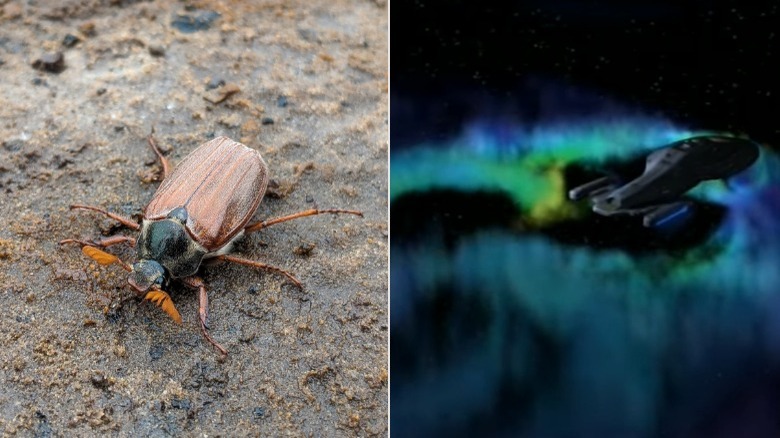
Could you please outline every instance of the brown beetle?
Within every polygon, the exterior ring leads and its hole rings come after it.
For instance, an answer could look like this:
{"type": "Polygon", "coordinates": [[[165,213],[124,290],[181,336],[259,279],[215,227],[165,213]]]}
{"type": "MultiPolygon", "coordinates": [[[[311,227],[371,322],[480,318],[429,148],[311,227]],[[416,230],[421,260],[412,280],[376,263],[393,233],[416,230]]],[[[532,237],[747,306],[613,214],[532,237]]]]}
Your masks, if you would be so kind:
{"type": "Polygon", "coordinates": [[[302,289],[301,283],[287,271],[266,264],[229,255],[233,243],[243,235],[297,218],[327,213],[344,213],[362,216],[360,211],[336,209],[310,209],[282,217],[248,224],[266,192],[268,177],[267,167],[259,152],[226,137],[219,137],[203,144],[190,154],[171,172],[168,162],[150,134],[148,143],[162,164],[164,179],[154,196],[144,210],[142,224],[97,207],[72,204],[71,209],[89,210],[101,213],[140,233],[137,239],[128,236],[118,235],[91,241],[68,239],[59,242],[80,244],[85,255],[104,265],[118,263],[129,272],[128,283],[138,293],[157,304],[177,322],[182,320],[165,290],[171,280],[178,280],[199,292],[199,318],[201,330],[206,339],[224,355],[228,352],[209,335],[207,325],[208,300],[205,283],[196,275],[204,259],[221,260],[280,273],[302,289]],[[99,249],[122,243],[136,247],[138,260],[131,265],[99,249]]]}

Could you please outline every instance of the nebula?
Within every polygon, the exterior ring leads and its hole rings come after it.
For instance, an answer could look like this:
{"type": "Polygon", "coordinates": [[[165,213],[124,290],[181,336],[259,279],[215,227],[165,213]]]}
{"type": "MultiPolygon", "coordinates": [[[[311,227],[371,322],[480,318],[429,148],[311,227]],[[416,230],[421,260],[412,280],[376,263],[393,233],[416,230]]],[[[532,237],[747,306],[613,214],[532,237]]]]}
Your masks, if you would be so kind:
{"type": "Polygon", "coordinates": [[[609,231],[587,236],[593,213],[565,199],[573,166],[596,172],[603,166],[627,162],[674,141],[702,134],[738,135],[683,125],[659,116],[563,87],[538,93],[544,98],[526,103],[536,108],[531,118],[514,111],[477,115],[436,139],[412,138],[391,155],[391,425],[396,436],[456,435],[461,436],[719,436],[780,435],[775,413],[780,406],[780,158],[765,144],[757,163],[730,180],[702,183],[690,197],[724,211],[706,232],[671,249],[687,230],[651,230],[639,235],[623,221],[599,223],[609,231]],[[472,222],[496,204],[486,194],[505,200],[506,222],[474,225],[467,232],[447,230],[459,218],[428,221],[399,206],[411,197],[423,195],[426,203],[438,203],[443,192],[475,200],[472,222]],[[600,242],[608,237],[613,241],[660,240],[651,252],[600,242]],[[400,223],[417,224],[428,232],[412,235],[397,231],[400,223]],[[571,225],[564,234],[569,240],[557,238],[549,230],[571,225]],[[546,102],[555,104],[555,110],[544,109],[546,102]]]}

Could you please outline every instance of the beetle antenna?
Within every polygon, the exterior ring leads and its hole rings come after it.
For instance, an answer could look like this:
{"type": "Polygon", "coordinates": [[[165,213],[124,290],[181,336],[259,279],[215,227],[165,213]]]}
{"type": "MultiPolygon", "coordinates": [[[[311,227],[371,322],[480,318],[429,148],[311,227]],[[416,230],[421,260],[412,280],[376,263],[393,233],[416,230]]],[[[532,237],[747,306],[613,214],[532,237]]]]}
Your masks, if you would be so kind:
{"type": "Polygon", "coordinates": [[[121,265],[127,272],[132,272],[132,267],[114,255],[103,251],[99,249],[92,246],[83,246],[82,251],[85,255],[91,258],[101,265],[108,265],[116,263],[121,265]]]}
{"type": "Polygon", "coordinates": [[[166,292],[160,289],[153,289],[146,294],[144,299],[152,302],[156,304],[177,323],[181,325],[182,319],[179,313],[175,307],[171,298],[166,292]]]}

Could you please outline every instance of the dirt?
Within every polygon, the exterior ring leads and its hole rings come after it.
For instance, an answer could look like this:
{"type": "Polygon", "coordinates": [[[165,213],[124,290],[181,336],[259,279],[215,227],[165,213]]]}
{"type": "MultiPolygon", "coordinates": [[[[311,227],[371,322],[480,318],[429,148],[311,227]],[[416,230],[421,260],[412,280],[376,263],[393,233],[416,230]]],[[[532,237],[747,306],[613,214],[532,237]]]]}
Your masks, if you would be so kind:
{"type": "MultiPolygon", "coordinates": [[[[387,6],[384,2],[352,1],[163,2],[94,0],[52,2],[0,0],[0,237],[0,436],[164,436],[175,435],[270,436],[371,436],[387,434],[388,385],[387,256],[388,51],[387,6]],[[190,289],[176,285],[170,292],[184,320],[180,326],[151,303],[140,301],[126,286],[126,274],[118,265],[103,267],[85,257],[77,246],[58,246],[60,240],[132,233],[95,213],[69,211],[70,203],[95,205],[136,219],[157,188],[161,168],[144,140],[150,131],[174,164],[208,139],[223,134],[262,152],[273,179],[255,218],[272,218],[312,207],[362,210],[366,217],[322,215],[276,225],[238,243],[235,253],[292,271],[306,286],[302,292],[281,276],[236,265],[206,266],[201,273],[209,288],[211,335],[230,351],[225,360],[200,334],[197,323],[198,299],[190,289]]],[[[135,257],[130,247],[109,249],[126,261],[135,257]]]]}

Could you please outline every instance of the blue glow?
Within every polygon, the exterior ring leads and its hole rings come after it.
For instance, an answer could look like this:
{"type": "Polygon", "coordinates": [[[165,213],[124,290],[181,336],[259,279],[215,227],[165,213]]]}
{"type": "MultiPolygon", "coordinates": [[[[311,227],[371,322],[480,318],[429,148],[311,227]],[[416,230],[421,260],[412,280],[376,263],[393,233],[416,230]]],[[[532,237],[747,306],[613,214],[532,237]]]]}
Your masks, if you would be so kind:
{"type": "MultiPolygon", "coordinates": [[[[764,147],[756,165],[725,183],[716,181],[701,184],[691,196],[727,207],[726,219],[709,240],[683,254],[655,253],[635,257],[623,251],[567,246],[535,234],[490,230],[463,237],[451,252],[435,239],[391,244],[391,309],[393,338],[418,340],[434,335],[422,331],[428,322],[418,320],[420,306],[445,291],[456,302],[476,300],[488,316],[478,338],[454,326],[433,342],[449,356],[443,363],[429,364],[434,352],[421,343],[413,351],[394,350],[393,354],[408,354],[428,365],[405,377],[392,379],[392,425],[398,437],[463,432],[467,426],[500,408],[492,404],[508,393],[526,394],[528,401],[506,421],[516,421],[517,436],[656,436],[664,433],[688,435],[707,420],[743,424],[737,413],[721,414],[734,398],[770,397],[771,389],[762,389],[762,373],[777,372],[780,361],[780,159],[764,147]],[[558,363],[539,362],[550,348],[556,352],[558,363]],[[541,348],[533,328],[554,346],[541,348]]],[[[480,119],[466,126],[460,135],[445,142],[425,144],[391,157],[391,203],[406,194],[444,188],[463,191],[498,190],[510,196],[527,216],[535,216],[542,225],[573,215],[557,176],[566,163],[634,156],[684,138],[710,133],[680,126],[664,119],[616,109],[590,117],[532,125],[504,120],[480,119]]],[[[658,223],[667,227],[686,212],[681,210],[658,223]]],[[[477,310],[471,304],[465,318],[477,310]]]]}
{"type": "Polygon", "coordinates": [[[680,209],[675,210],[672,214],[668,215],[656,223],[655,226],[662,227],[666,224],[673,222],[674,219],[678,219],[685,215],[689,212],[689,208],[687,205],[683,205],[680,209]]]}

